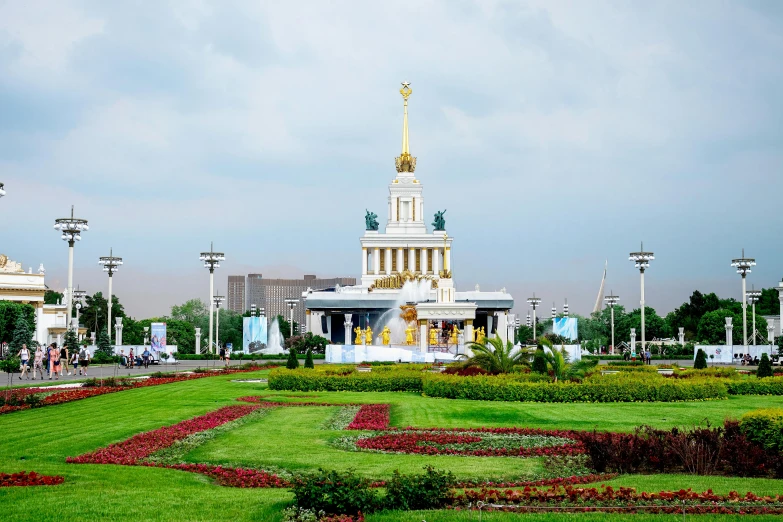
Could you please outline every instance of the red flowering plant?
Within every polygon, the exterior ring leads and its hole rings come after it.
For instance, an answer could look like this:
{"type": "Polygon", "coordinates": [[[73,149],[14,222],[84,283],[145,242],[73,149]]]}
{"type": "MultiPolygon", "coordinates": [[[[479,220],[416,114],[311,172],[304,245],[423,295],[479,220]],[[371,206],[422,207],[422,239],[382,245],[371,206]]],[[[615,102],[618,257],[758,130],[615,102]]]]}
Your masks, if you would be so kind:
{"type": "Polygon", "coordinates": [[[33,486],[40,486],[61,484],[65,481],[62,476],[52,476],[39,474],[33,471],[31,472],[21,471],[21,472],[9,474],[7,473],[0,473],[0,487],[33,486]]]}
{"type": "Polygon", "coordinates": [[[385,430],[389,428],[390,421],[389,404],[364,404],[359,410],[351,423],[346,428],[350,430],[385,430]]]}

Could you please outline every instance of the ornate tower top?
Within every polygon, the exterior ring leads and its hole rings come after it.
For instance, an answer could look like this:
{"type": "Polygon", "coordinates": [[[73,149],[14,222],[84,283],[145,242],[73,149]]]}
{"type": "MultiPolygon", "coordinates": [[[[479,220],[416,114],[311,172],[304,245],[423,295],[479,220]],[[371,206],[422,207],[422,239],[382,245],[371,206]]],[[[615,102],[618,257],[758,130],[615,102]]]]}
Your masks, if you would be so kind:
{"type": "Polygon", "coordinates": [[[395,158],[396,168],[398,173],[406,172],[411,173],[415,172],[416,158],[411,155],[409,150],[408,129],[408,98],[412,92],[410,86],[410,82],[402,82],[402,87],[399,91],[404,100],[403,136],[402,137],[402,150],[401,155],[395,158]]]}

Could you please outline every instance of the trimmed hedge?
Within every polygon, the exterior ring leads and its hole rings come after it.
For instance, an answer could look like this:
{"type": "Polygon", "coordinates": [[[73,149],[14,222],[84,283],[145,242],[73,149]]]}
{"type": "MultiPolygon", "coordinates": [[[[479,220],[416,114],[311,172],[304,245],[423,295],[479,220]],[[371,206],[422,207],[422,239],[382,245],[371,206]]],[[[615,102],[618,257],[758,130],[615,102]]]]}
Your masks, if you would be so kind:
{"type": "Polygon", "coordinates": [[[426,396],[457,399],[500,401],[551,402],[665,402],[686,401],[727,398],[726,386],[719,382],[698,382],[663,379],[595,379],[580,383],[565,382],[551,383],[518,382],[508,378],[479,376],[471,377],[463,377],[451,375],[432,375],[425,378],[423,385],[423,391],[426,396]]]}
{"type": "Polygon", "coordinates": [[[277,369],[269,373],[268,386],[270,390],[321,391],[346,391],[365,392],[406,391],[421,392],[423,375],[420,371],[401,370],[393,371],[358,373],[354,372],[343,375],[339,374],[332,374],[316,371],[277,369]]]}
{"type": "MultiPolygon", "coordinates": [[[[286,360],[288,357],[288,353],[280,354],[247,354],[235,352],[231,352],[231,360],[286,360]]],[[[219,354],[182,354],[178,353],[176,357],[179,360],[219,360],[219,354]]],[[[313,354],[312,356],[314,360],[325,359],[325,355],[321,354],[313,354]]],[[[306,354],[297,354],[297,359],[306,359],[306,354]]]]}
{"type": "Polygon", "coordinates": [[[783,395],[783,377],[771,377],[761,379],[754,377],[749,377],[745,379],[726,381],[725,384],[730,395],[783,395]]]}
{"type": "Polygon", "coordinates": [[[740,428],[743,433],[750,440],[762,446],[766,449],[779,452],[783,452],[783,409],[779,408],[769,408],[751,411],[743,415],[740,420],[740,428]]]}

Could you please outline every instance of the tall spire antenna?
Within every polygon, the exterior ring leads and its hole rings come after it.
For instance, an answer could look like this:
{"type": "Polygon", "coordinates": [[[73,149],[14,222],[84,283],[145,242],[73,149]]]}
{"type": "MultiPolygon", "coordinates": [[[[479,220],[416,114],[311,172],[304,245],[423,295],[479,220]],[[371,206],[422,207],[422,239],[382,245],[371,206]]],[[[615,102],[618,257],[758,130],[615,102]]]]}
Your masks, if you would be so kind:
{"type": "Polygon", "coordinates": [[[402,148],[401,155],[395,159],[397,172],[401,173],[406,172],[413,173],[415,169],[416,158],[410,155],[408,132],[408,98],[411,94],[410,82],[402,82],[402,87],[399,91],[403,98],[404,102],[403,128],[402,139],[402,148]]]}

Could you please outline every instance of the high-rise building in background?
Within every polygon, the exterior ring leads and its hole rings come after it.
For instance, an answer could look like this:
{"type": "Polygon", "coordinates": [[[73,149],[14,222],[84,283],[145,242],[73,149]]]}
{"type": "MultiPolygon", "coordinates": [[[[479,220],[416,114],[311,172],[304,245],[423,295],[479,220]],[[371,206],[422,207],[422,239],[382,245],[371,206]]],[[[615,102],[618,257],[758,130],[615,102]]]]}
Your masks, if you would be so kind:
{"type": "Polygon", "coordinates": [[[282,315],[286,320],[290,320],[290,310],[285,300],[291,298],[296,298],[299,302],[294,311],[294,321],[301,325],[305,325],[305,308],[302,298],[302,294],[309,289],[314,290],[324,290],[336,287],[337,285],[348,286],[356,284],[356,278],[335,278],[321,279],[313,275],[306,275],[301,279],[264,279],[262,274],[248,274],[246,281],[245,302],[245,309],[249,309],[253,303],[259,308],[264,308],[266,316],[271,319],[278,315],[282,315]]]}
{"type": "Polygon", "coordinates": [[[227,303],[226,307],[227,309],[241,314],[245,312],[245,292],[246,288],[245,283],[245,276],[239,275],[229,275],[228,278],[227,303]]]}

